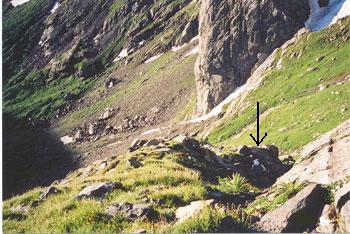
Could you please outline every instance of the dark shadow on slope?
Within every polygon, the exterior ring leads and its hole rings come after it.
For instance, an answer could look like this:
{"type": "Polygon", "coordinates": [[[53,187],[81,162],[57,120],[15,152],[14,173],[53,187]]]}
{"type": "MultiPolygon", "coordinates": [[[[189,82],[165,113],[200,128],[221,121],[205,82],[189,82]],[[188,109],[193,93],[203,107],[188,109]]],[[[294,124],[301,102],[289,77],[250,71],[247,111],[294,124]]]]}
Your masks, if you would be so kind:
{"type": "Polygon", "coordinates": [[[67,173],[74,169],[78,166],[77,160],[75,160],[72,153],[62,144],[60,140],[56,138],[46,130],[42,129],[35,129],[28,121],[17,119],[7,114],[3,114],[3,199],[22,193],[36,186],[48,186],[54,181],[65,177],[67,173]]]}
{"type": "Polygon", "coordinates": [[[234,173],[237,173],[244,177],[252,184],[261,189],[269,188],[278,178],[289,170],[290,166],[284,164],[278,157],[279,152],[277,147],[270,145],[265,148],[253,147],[249,147],[245,146],[245,152],[241,152],[241,154],[217,156],[210,148],[206,147],[200,142],[194,139],[189,138],[185,138],[182,143],[173,146],[174,149],[182,152],[191,157],[183,157],[178,161],[185,166],[196,170],[200,172],[205,180],[215,183],[218,176],[219,177],[225,177],[230,176],[234,173]],[[256,170],[254,163],[258,163],[258,169],[261,167],[261,170],[256,170]]]}

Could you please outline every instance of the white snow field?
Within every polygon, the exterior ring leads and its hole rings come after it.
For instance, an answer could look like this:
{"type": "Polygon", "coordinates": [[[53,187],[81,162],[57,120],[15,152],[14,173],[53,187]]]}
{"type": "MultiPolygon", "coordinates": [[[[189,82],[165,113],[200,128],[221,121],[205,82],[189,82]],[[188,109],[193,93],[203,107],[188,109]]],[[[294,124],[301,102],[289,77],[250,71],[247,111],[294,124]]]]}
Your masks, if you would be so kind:
{"type": "Polygon", "coordinates": [[[228,96],[219,104],[215,107],[207,114],[191,120],[184,122],[187,123],[196,123],[204,121],[216,116],[217,116],[221,113],[223,108],[225,105],[230,103],[240,95],[245,89],[246,85],[243,85],[237,88],[228,96]]]}
{"type": "Polygon", "coordinates": [[[319,31],[327,27],[332,24],[334,24],[337,20],[345,17],[350,15],[350,0],[331,0],[329,1],[329,5],[327,7],[323,7],[321,8],[318,3],[318,0],[309,0],[310,7],[311,9],[311,13],[309,18],[305,23],[305,27],[311,31],[319,31]]]}
{"type": "Polygon", "coordinates": [[[30,1],[31,0],[12,0],[11,3],[13,6],[18,6],[30,1]]]}

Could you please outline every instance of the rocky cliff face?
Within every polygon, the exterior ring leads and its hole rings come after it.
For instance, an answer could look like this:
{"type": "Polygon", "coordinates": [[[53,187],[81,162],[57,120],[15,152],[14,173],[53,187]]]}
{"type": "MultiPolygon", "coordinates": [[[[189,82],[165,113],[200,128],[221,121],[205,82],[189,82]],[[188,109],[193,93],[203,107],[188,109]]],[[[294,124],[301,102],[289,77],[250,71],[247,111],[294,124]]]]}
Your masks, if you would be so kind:
{"type": "Polygon", "coordinates": [[[197,85],[197,114],[200,115],[206,113],[227,96],[231,92],[240,85],[244,84],[254,68],[259,64],[276,48],[280,46],[294,35],[300,28],[304,27],[304,23],[307,19],[310,11],[308,2],[307,0],[295,1],[285,1],[271,0],[257,1],[253,0],[243,1],[225,1],[203,0],[201,7],[199,21],[200,40],[199,51],[199,55],[195,69],[197,85]]]}

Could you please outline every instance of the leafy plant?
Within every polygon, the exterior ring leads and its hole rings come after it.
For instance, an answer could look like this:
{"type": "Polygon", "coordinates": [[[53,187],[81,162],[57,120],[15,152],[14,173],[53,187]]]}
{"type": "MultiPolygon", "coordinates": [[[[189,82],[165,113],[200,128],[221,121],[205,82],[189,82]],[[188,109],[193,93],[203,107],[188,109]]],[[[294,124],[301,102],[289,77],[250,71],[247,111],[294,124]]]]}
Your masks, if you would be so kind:
{"type": "Polygon", "coordinates": [[[219,178],[219,183],[217,187],[216,185],[216,188],[223,192],[232,193],[248,192],[251,188],[251,186],[248,182],[244,177],[237,173],[232,174],[232,178],[224,177],[226,178],[219,178]]]}
{"type": "Polygon", "coordinates": [[[278,196],[284,196],[288,198],[290,198],[296,194],[304,188],[307,184],[305,181],[300,181],[296,179],[297,180],[282,183],[275,188],[275,191],[278,196]]]}

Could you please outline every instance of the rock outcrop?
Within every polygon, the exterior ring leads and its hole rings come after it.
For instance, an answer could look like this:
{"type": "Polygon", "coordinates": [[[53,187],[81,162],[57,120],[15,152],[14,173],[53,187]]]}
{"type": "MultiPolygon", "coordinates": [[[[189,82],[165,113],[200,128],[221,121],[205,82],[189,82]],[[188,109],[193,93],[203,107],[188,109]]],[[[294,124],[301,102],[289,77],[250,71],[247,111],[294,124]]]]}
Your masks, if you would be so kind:
{"type": "Polygon", "coordinates": [[[325,134],[317,140],[306,145],[301,151],[300,156],[293,168],[277,180],[277,184],[298,179],[301,181],[307,181],[326,185],[343,179],[350,174],[350,121],[348,120],[333,130],[325,134]]]}
{"type": "Polygon", "coordinates": [[[349,233],[350,231],[350,182],[349,182],[336,192],[335,197],[335,206],[338,218],[338,223],[340,233],[341,232],[349,233]]]}
{"type": "Polygon", "coordinates": [[[122,187],[122,185],[118,182],[103,182],[105,183],[100,183],[91,185],[83,189],[75,198],[76,200],[80,200],[86,198],[93,198],[100,199],[104,197],[107,193],[111,192],[116,189],[121,189],[122,187]]]}
{"type": "Polygon", "coordinates": [[[308,2],[307,0],[295,1],[289,1],[267,0],[258,2],[253,0],[243,1],[225,1],[203,0],[201,7],[199,21],[199,32],[200,36],[199,55],[195,69],[197,86],[197,115],[205,114],[226,97],[231,92],[240,85],[244,84],[254,68],[264,61],[274,49],[280,46],[294,35],[300,28],[304,27],[304,23],[307,19],[310,11],[308,2]]]}
{"type": "Polygon", "coordinates": [[[120,204],[114,204],[107,208],[106,213],[110,216],[114,217],[118,214],[123,214],[127,219],[132,220],[140,219],[143,220],[147,219],[150,220],[157,218],[157,215],[155,211],[151,206],[143,204],[137,204],[124,203],[120,204]]]}
{"type": "Polygon", "coordinates": [[[260,230],[267,232],[272,232],[276,233],[285,232],[301,232],[309,230],[311,231],[315,226],[322,211],[324,204],[325,204],[326,190],[318,184],[310,184],[301,191],[294,197],[289,200],[284,204],[275,210],[264,215],[258,223],[257,225],[260,230]]]}

